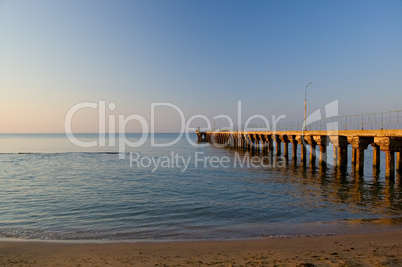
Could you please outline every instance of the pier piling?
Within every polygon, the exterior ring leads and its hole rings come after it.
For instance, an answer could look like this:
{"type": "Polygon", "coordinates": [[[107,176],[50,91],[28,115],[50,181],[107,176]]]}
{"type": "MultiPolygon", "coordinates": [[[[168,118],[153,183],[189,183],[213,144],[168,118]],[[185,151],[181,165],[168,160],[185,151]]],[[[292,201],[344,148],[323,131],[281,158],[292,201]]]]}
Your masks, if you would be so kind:
{"type": "Polygon", "coordinates": [[[273,144],[275,141],[275,155],[278,156],[282,154],[281,147],[283,142],[283,155],[286,160],[288,156],[288,144],[292,143],[292,160],[297,163],[297,155],[298,145],[300,145],[300,155],[301,165],[305,166],[307,157],[306,152],[306,146],[309,145],[310,151],[309,161],[312,168],[315,165],[317,145],[319,148],[319,161],[320,167],[326,163],[327,159],[327,147],[331,141],[333,147],[334,163],[338,168],[343,169],[347,166],[348,160],[347,149],[350,144],[352,148],[351,166],[359,176],[364,173],[364,152],[370,144],[373,148],[373,169],[377,175],[380,165],[380,150],[385,153],[385,176],[392,179],[395,175],[395,170],[398,174],[402,173],[402,130],[340,130],[335,132],[327,131],[308,131],[244,132],[239,131],[235,132],[226,131],[210,132],[205,132],[197,131],[198,142],[210,142],[236,149],[241,149],[259,153],[273,155],[273,144]]]}

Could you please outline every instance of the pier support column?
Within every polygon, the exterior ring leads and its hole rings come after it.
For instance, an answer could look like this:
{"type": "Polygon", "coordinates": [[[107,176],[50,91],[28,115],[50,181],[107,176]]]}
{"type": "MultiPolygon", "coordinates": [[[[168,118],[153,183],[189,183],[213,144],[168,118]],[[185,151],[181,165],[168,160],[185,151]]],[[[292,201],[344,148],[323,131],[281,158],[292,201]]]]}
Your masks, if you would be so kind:
{"type": "Polygon", "coordinates": [[[398,137],[374,137],[374,143],[379,146],[381,150],[385,152],[386,156],[385,168],[386,168],[385,174],[386,178],[394,178],[395,174],[395,157],[394,152],[400,152],[402,148],[402,138],[398,137]]]}
{"type": "Polygon", "coordinates": [[[266,143],[265,139],[262,139],[261,142],[261,150],[263,154],[265,154],[266,144],[266,143]]]}
{"type": "Polygon", "coordinates": [[[337,153],[338,155],[337,147],[334,143],[333,145],[333,165],[336,165],[337,161],[337,153]]]}
{"type": "Polygon", "coordinates": [[[243,146],[243,150],[247,150],[248,146],[248,136],[246,134],[242,134],[242,140],[243,146]]]}
{"type": "Polygon", "coordinates": [[[347,148],[348,144],[347,139],[345,136],[334,135],[336,136],[330,136],[330,140],[337,149],[337,164],[338,168],[343,167],[345,167],[347,164],[347,148]]]}
{"type": "Polygon", "coordinates": [[[258,135],[254,135],[255,140],[254,143],[254,151],[257,153],[259,153],[260,145],[260,140],[258,135]]]}
{"type": "Polygon", "coordinates": [[[261,134],[263,135],[261,135],[262,145],[262,152],[263,154],[267,154],[267,148],[268,150],[267,144],[267,140],[266,135],[261,134]]]}
{"type": "Polygon", "coordinates": [[[288,135],[288,139],[289,141],[292,145],[292,157],[293,161],[296,161],[297,157],[297,141],[294,135],[288,135]]]}
{"type": "Polygon", "coordinates": [[[267,141],[267,151],[270,155],[273,151],[273,143],[272,136],[270,135],[266,135],[265,137],[267,141]]]}
{"type": "Polygon", "coordinates": [[[316,143],[315,145],[314,143],[310,145],[310,154],[309,161],[312,166],[316,165],[315,164],[316,158],[316,143]]]}
{"type": "Polygon", "coordinates": [[[286,135],[282,135],[279,137],[281,141],[282,141],[284,145],[284,149],[283,154],[285,158],[288,158],[288,142],[289,144],[288,136],[286,135]]]}
{"type": "Polygon", "coordinates": [[[327,146],[321,145],[322,146],[318,146],[320,147],[320,151],[319,164],[321,166],[326,164],[327,160],[327,146]]]}
{"type": "Polygon", "coordinates": [[[254,152],[259,153],[260,153],[260,139],[256,139],[258,138],[254,139],[254,152]]]}
{"type": "Polygon", "coordinates": [[[304,166],[306,163],[306,144],[307,144],[304,138],[304,136],[300,136],[302,135],[298,136],[295,136],[295,140],[296,139],[298,144],[300,144],[301,148],[301,164],[304,166]]]}
{"type": "Polygon", "coordinates": [[[256,145],[256,141],[254,135],[251,134],[250,137],[251,145],[250,143],[250,148],[251,152],[254,152],[255,150],[256,145]]]}
{"type": "Polygon", "coordinates": [[[292,159],[297,160],[297,141],[296,141],[292,143],[292,159]]]}
{"type": "Polygon", "coordinates": [[[368,145],[372,143],[373,143],[374,139],[373,137],[366,137],[354,136],[352,137],[348,137],[348,141],[352,146],[353,150],[352,161],[352,167],[354,167],[356,172],[360,174],[360,175],[364,173],[364,150],[367,149],[368,145]]]}
{"type": "Polygon", "coordinates": [[[373,143],[371,144],[373,148],[373,167],[377,169],[381,168],[380,167],[380,147],[377,145],[373,143]]]}
{"type": "Polygon", "coordinates": [[[352,149],[352,157],[351,161],[353,168],[355,165],[356,161],[356,157],[357,149],[353,148],[352,149]]]}
{"type": "Polygon", "coordinates": [[[388,178],[393,178],[395,174],[395,161],[394,152],[389,150],[387,151],[385,151],[386,157],[385,162],[386,160],[386,167],[385,176],[388,178]]]}
{"type": "Polygon", "coordinates": [[[284,142],[284,157],[287,158],[288,158],[288,142],[284,142]]]}
{"type": "Polygon", "coordinates": [[[211,133],[204,132],[200,132],[198,128],[196,133],[198,138],[198,143],[208,142],[210,141],[210,137],[211,133]]]}
{"type": "Polygon", "coordinates": [[[259,134],[255,134],[254,137],[255,135],[255,141],[256,139],[255,144],[255,148],[257,153],[260,153],[260,141],[261,139],[259,134]]]}
{"type": "Polygon", "coordinates": [[[276,150],[275,154],[278,155],[282,154],[281,153],[281,141],[278,135],[275,135],[273,139],[275,140],[276,146],[276,150]]]}
{"type": "Polygon", "coordinates": [[[247,150],[251,152],[253,151],[254,147],[254,139],[252,135],[248,134],[248,143],[247,141],[248,148],[247,150]]]}
{"type": "Polygon", "coordinates": [[[396,169],[397,173],[402,173],[402,160],[401,153],[402,153],[400,149],[397,153],[396,151],[396,169]]]}
{"type": "Polygon", "coordinates": [[[364,172],[364,149],[356,149],[356,160],[355,169],[359,174],[363,174],[364,172]]]}
{"type": "Polygon", "coordinates": [[[316,153],[315,155],[316,149],[316,145],[317,145],[316,141],[315,141],[313,136],[305,136],[305,140],[306,140],[310,147],[310,156],[309,161],[311,166],[313,166],[315,165],[316,157],[316,153]]]}
{"type": "Polygon", "coordinates": [[[328,136],[314,136],[314,139],[318,146],[319,146],[320,150],[319,162],[320,166],[323,165],[325,165],[327,161],[327,148],[329,141],[328,136]]]}
{"type": "Polygon", "coordinates": [[[306,145],[307,144],[303,143],[301,145],[301,161],[302,165],[305,165],[306,163],[306,145]]]}
{"type": "Polygon", "coordinates": [[[347,144],[343,146],[338,146],[337,165],[338,163],[339,167],[348,165],[347,164],[347,156],[348,158],[347,151],[347,144]]]}
{"type": "Polygon", "coordinates": [[[231,146],[233,149],[236,148],[236,144],[237,146],[236,141],[236,137],[235,133],[232,133],[231,135],[232,141],[232,145],[231,146]]]}

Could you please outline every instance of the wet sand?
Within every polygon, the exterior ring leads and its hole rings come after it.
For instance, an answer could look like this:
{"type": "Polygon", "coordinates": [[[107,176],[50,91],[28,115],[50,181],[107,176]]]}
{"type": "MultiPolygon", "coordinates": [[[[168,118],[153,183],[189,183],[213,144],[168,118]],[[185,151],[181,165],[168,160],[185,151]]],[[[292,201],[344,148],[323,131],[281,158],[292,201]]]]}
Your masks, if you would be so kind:
{"type": "Polygon", "coordinates": [[[0,266],[7,266],[402,266],[402,231],[380,233],[305,237],[294,237],[288,238],[274,237],[252,240],[226,241],[157,242],[102,243],[39,242],[33,241],[16,241],[8,240],[0,242],[0,266]]]}

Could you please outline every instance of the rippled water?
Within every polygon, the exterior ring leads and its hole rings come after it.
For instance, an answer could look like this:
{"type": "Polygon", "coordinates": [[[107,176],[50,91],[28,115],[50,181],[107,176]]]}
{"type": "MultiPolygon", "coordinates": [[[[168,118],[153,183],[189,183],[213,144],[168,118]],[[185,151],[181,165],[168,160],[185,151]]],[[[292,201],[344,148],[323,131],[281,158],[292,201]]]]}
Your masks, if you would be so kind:
{"type": "MultiPolygon", "coordinates": [[[[402,194],[401,179],[389,180],[384,178],[384,169],[378,174],[372,171],[371,164],[372,151],[366,151],[365,173],[363,177],[356,177],[350,168],[339,171],[331,165],[331,151],[329,146],[327,166],[323,168],[307,166],[302,168],[299,162],[290,162],[284,167],[258,167],[233,165],[239,159],[244,159],[247,155],[237,150],[212,147],[194,147],[184,138],[171,147],[152,147],[150,139],[139,148],[126,148],[126,159],[119,159],[118,147],[79,148],[71,144],[64,134],[16,135],[2,134],[0,141],[0,238],[56,239],[96,239],[119,240],[162,239],[225,239],[258,237],[276,235],[301,235],[343,233],[367,231],[382,231],[401,228],[402,194]],[[228,160],[226,167],[215,168],[210,162],[204,166],[203,159],[214,156],[228,160]],[[154,170],[154,166],[147,159],[163,157],[167,166],[154,170]],[[130,151],[135,159],[138,155],[139,162],[150,167],[130,165],[130,151]],[[190,161],[186,170],[183,163],[174,162],[176,155],[190,161]],[[177,164],[167,165],[168,159],[177,164]]],[[[155,143],[166,143],[175,139],[177,134],[155,134],[155,143]]],[[[85,141],[94,140],[98,137],[92,134],[81,134],[80,139],[85,141]]],[[[129,139],[137,141],[141,135],[131,134],[129,139]]],[[[192,133],[191,140],[196,141],[196,136],[192,133]]]]}

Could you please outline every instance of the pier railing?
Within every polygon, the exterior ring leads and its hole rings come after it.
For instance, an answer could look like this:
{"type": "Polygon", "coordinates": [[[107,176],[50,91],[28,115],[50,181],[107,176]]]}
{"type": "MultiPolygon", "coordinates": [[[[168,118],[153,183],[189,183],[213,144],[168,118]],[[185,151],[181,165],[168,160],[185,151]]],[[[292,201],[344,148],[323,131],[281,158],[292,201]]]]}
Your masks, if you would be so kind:
{"type": "Polygon", "coordinates": [[[366,114],[344,115],[340,115],[322,119],[313,117],[306,120],[306,126],[304,126],[304,120],[294,121],[280,121],[275,124],[277,125],[270,125],[254,124],[237,126],[232,129],[225,127],[219,128],[219,131],[295,131],[308,130],[306,131],[329,130],[365,130],[398,129],[402,129],[402,110],[398,110],[396,111],[366,114]]]}

